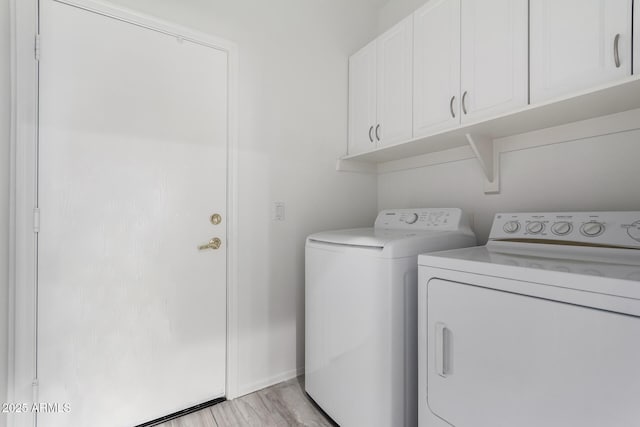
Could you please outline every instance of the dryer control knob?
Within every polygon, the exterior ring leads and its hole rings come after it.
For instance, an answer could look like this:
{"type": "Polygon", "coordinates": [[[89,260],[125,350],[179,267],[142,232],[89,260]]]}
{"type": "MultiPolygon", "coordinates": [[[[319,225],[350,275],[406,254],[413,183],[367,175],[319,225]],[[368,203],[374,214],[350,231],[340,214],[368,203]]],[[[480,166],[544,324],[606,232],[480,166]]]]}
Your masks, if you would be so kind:
{"type": "Polygon", "coordinates": [[[518,232],[520,228],[520,224],[518,221],[512,220],[504,224],[503,229],[506,233],[512,234],[518,232]]]}
{"type": "Polygon", "coordinates": [[[564,236],[568,234],[572,231],[573,227],[571,223],[566,221],[565,221],[554,223],[550,230],[556,235],[560,236],[564,236]]]}
{"type": "Polygon", "coordinates": [[[601,235],[605,230],[605,226],[603,223],[595,221],[591,221],[582,225],[581,230],[580,230],[583,235],[587,237],[596,237],[601,235]]]}
{"type": "Polygon", "coordinates": [[[640,242],[640,220],[635,222],[628,227],[627,230],[628,235],[633,239],[639,242],[640,242]]]}
{"type": "Polygon", "coordinates": [[[410,214],[404,219],[404,221],[407,224],[413,224],[417,222],[419,217],[418,218],[418,214],[414,213],[410,214]]]}
{"type": "Polygon", "coordinates": [[[539,234],[543,232],[545,227],[544,223],[543,223],[539,221],[534,221],[529,223],[528,222],[526,229],[528,233],[533,234],[539,234]]]}

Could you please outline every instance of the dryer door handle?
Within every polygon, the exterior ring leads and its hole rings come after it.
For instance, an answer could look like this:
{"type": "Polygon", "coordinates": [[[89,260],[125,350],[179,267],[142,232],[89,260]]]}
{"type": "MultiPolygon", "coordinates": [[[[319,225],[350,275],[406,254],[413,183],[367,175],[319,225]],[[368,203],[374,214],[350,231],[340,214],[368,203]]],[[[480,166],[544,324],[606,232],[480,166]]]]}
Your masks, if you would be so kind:
{"type": "Polygon", "coordinates": [[[445,378],[453,374],[452,353],[453,335],[450,329],[442,321],[435,324],[435,363],[436,373],[445,378]]]}

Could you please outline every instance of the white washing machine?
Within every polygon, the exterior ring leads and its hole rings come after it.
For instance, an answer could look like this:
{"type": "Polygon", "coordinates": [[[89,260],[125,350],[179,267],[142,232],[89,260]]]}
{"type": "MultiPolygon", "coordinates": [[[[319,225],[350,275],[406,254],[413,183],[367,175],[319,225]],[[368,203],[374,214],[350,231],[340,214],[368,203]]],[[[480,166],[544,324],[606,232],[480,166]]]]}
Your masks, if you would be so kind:
{"type": "Polygon", "coordinates": [[[374,227],[320,233],[309,236],[306,243],[306,357],[306,391],[325,412],[343,427],[396,427],[417,425],[417,255],[422,252],[472,246],[477,242],[461,209],[407,209],[380,211],[374,227]]]}
{"type": "Polygon", "coordinates": [[[623,427],[640,426],[640,212],[602,212],[598,213],[561,213],[499,214],[495,217],[488,244],[481,247],[421,255],[419,261],[419,427],[623,427]]]}

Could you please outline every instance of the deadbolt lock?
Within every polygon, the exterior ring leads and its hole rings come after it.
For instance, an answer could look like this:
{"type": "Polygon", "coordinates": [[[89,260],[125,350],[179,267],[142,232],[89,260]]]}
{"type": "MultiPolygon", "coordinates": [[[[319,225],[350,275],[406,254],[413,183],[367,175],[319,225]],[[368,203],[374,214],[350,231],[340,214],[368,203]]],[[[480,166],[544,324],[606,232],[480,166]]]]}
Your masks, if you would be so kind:
{"type": "Polygon", "coordinates": [[[221,223],[222,221],[222,216],[216,213],[212,215],[211,214],[210,221],[213,225],[217,225],[221,223]]]}

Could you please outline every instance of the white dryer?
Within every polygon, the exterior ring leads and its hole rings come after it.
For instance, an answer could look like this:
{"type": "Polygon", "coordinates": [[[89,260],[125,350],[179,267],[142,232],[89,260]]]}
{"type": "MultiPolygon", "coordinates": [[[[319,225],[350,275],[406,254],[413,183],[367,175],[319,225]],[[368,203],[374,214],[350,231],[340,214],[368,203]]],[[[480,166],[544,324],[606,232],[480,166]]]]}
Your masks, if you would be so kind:
{"type": "Polygon", "coordinates": [[[597,213],[565,213],[499,214],[495,217],[488,244],[481,247],[420,255],[419,262],[419,427],[570,427],[627,427],[640,425],[640,212],[601,212],[597,213]]]}
{"type": "Polygon", "coordinates": [[[381,211],[373,227],[320,233],[309,236],[306,243],[306,314],[305,337],[306,391],[325,412],[343,427],[397,427],[417,425],[417,254],[424,252],[472,246],[477,242],[461,209],[407,209],[381,211]]]}

